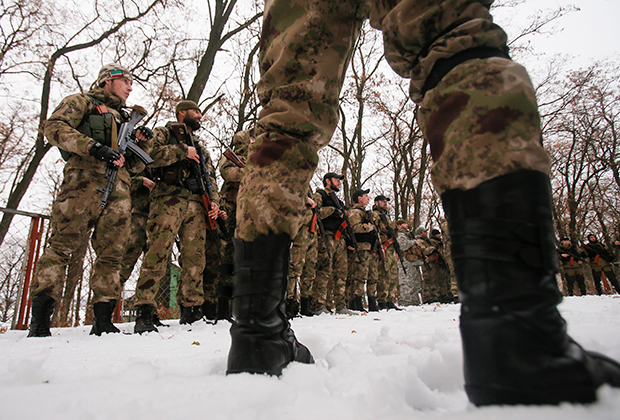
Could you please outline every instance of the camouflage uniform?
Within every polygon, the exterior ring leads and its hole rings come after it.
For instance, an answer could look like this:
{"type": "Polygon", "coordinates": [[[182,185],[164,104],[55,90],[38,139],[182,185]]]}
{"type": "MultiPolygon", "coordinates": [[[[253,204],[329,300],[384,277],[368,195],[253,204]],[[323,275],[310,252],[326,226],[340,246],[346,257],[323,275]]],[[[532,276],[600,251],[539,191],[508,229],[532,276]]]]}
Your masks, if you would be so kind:
{"type": "Polygon", "coordinates": [[[573,291],[575,283],[578,285],[582,296],[587,295],[585,281],[583,270],[583,258],[585,258],[585,253],[580,249],[573,245],[566,247],[560,244],[557,249],[562,270],[565,276],[568,295],[573,296],[574,295],[573,291]]]}
{"type": "MultiPolygon", "coordinates": [[[[155,300],[160,279],[165,275],[168,258],[178,234],[180,243],[180,263],[182,268],[177,299],[180,304],[186,307],[201,306],[204,300],[203,295],[202,275],[205,265],[206,213],[199,194],[192,192],[185,187],[185,180],[190,176],[186,161],[188,154],[188,146],[177,142],[169,129],[177,121],[170,121],[163,127],[158,127],[154,130],[155,138],[151,156],[155,162],[151,165],[154,173],[159,179],[151,191],[150,210],[147,225],[147,248],[136,289],[136,305],[145,305],[156,306],[155,300]]],[[[214,171],[208,151],[203,150],[206,165],[211,177],[211,185],[217,185],[213,176],[214,171]]],[[[216,191],[211,191],[211,200],[218,203],[219,197],[216,191]]],[[[195,144],[199,147],[198,137],[194,136],[195,144]]]]}
{"type": "Polygon", "coordinates": [[[318,251],[315,286],[313,290],[313,312],[318,312],[324,307],[329,308],[333,305],[338,312],[346,307],[346,282],[348,271],[348,263],[346,243],[339,230],[343,220],[333,214],[336,208],[332,206],[326,190],[318,190],[314,196],[326,232],[326,241],[318,241],[318,251]],[[331,259],[327,253],[325,242],[327,242],[331,252],[331,259]]]}
{"type": "Polygon", "coordinates": [[[124,254],[121,261],[120,278],[121,285],[124,285],[131,275],[135,265],[142,253],[145,252],[147,240],[146,235],[146,227],[149,211],[149,195],[150,191],[147,187],[143,185],[143,176],[147,175],[144,173],[131,178],[131,225],[130,234],[126,242],[124,254]]]}
{"type": "Polygon", "coordinates": [[[436,61],[479,46],[505,50],[506,36],[502,29],[493,23],[488,9],[493,0],[460,0],[428,1],[413,0],[371,1],[352,0],[337,2],[301,0],[274,0],[266,4],[261,45],[259,95],[263,106],[257,128],[258,139],[251,147],[247,170],[250,175],[242,182],[238,211],[241,216],[237,236],[245,240],[252,240],[263,235],[285,233],[294,238],[299,228],[297,215],[304,206],[304,195],[318,162],[317,152],[329,142],[338,120],[338,99],[353,47],[363,20],[369,16],[373,27],[383,30],[386,59],[397,73],[411,80],[410,95],[420,105],[418,117],[422,130],[429,140],[434,161],[432,172],[433,182],[439,193],[456,188],[471,189],[483,182],[501,175],[527,169],[549,173],[549,160],[543,149],[534,89],[523,67],[505,58],[471,59],[456,67],[424,95],[422,89],[436,61]]]}
{"type": "Polygon", "coordinates": [[[399,303],[402,305],[421,305],[420,298],[422,287],[422,278],[419,267],[424,263],[422,252],[418,244],[409,231],[398,229],[398,241],[404,257],[404,265],[407,272],[405,273],[401,266],[398,266],[399,272],[400,296],[399,303]]]}
{"type": "Polygon", "coordinates": [[[448,267],[445,261],[443,245],[442,241],[438,237],[432,236],[429,238],[419,238],[418,243],[427,261],[422,266],[423,279],[422,286],[422,295],[423,303],[440,302],[447,302],[451,296],[451,290],[450,277],[448,267]]]}
{"type": "Polygon", "coordinates": [[[380,305],[383,304],[396,301],[398,297],[398,269],[397,265],[398,261],[397,253],[393,244],[389,243],[388,228],[386,224],[381,218],[382,213],[387,219],[390,227],[396,228],[395,223],[389,219],[389,214],[383,210],[375,207],[373,211],[373,217],[380,235],[381,245],[384,249],[385,257],[383,262],[377,257],[378,264],[377,273],[377,301],[380,305]]]}
{"type": "MultiPolygon", "coordinates": [[[[99,112],[95,109],[98,104],[104,104],[118,127],[123,120],[118,110],[125,106],[124,100],[97,86],[86,94],[77,94],[66,97],[46,122],[45,135],[50,143],[72,154],[65,164],[63,182],[52,208],[51,223],[51,235],[46,250],[38,261],[36,274],[30,286],[32,296],[48,295],[58,301],[61,295],[65,277],[65,271],[71,256],[82,243],[92,234],[92,245],[97,256],[90,281],[90,287],[93,292],[92,303],[109,302],[120,298],[121,287],[119,272],[126,239],[129,234],[131,205],[130,192],[130,170],[137,173],[145,168],[141,162],[134,163],[128,155],[125,165],[119,169],[114,187],[105,207],[100,208],[101,194],[97,189],[106,187],[108,182],[105,175],[108,164],[89,155],[89,151],[96,141],[79,131],[99,112]]],[[[139,145],[148,153],[149,143],[139,145]]]]}
{"type": "Polygon", "coordinates": [[[620,293],[620,286],[613,270],[614,255],[607,248],[597,241],[583,245],[583,247],[589,259],[595,286],[598,294],[602,295],[602,274],[604,273],[609,282],[615,289],[616,293],[620,293]]]}
{"type": "Polygon", "coordinates": [[[354,204],[349,211],[348,217],[355,235],[358,246],[358,254],[352,253],[349,257],[349,277],[351,280],[351,294],[348,299],[363,297],[368,276],[369,267],[371,259],[371,254],[372,244],[376,241],[376,237],[374,233],[374,227],[370,221],[367,213],[363,206],[359,204],[354,204]]]}
{"type": "MultiPolygon", "coordinates": [[[[310,297],[311,287],[308,283],[308,276],[306,279],[303,292],[302,291],[301,277],[307,262],[310,262],[312,258],[308,261],[308,254],[314,248],[316,248],[317,234],[318,226],[311,224],[314,219],[314,214],[311,208],[307,207],[302,217],[306,221],[293,241],[291,252],[289,275],[289,279],[287,299],[292,299],[298,302],[297,286],[299,280],[300,292],[301,297],[310,297]]],[[[314,257],[314,263],[316,263],[316,257],[314,257]]]]}
{"type": "Polygon", "coordinates": [[[456,276],[454,268],[454,263],[452,259],[451,244],[451,238],[449,234],[449,227],[446,219],[442,219],[440,223],[440,228],[442,233],[442,237],[444,246],[444,255],[446,263],[448,267],[450,278],[450,291],[453,297],[458,296],[458,289],[456,276]]]}

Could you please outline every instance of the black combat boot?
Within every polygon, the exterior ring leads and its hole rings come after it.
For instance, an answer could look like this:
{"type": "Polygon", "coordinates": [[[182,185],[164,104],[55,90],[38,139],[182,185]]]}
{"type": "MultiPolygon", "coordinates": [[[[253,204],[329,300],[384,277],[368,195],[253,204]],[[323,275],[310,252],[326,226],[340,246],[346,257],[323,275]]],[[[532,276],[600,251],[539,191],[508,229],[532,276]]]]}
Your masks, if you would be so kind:
{"type": "Polygon", "coordinates": [[[555,277],[557,270],[549,179],[543,172],[521,171],[492,179],[471,190],[451,190],[441,195],[452,239],[452,255],[459,287],[459,298],[462,303],[460,325],[463,347],[465,388],[469,398],[475,405],[528,404],[557,404],[561,402],[593,402],[596,398],[596,390],[602,383],[620,387],[620,365],[607,357],[585,351],[567,335],[565,322],[556,308],[561,299],[555,277]]]}
{"type": "Polygon", "coordinates": [[[201,306],[191,306],[185,307],[187,306],[180,305],[181,313],[179,323],[181,325],[191,325],[196,321],[201,319],[202,315],[201,306]]]}
{"type": "Polygon", "coordinates": [[[379,308],[377,304],[377,300],[376,297],[368,297],[368,308],[369,312],[378,312],[379,310],[379,308]]]}
{"type": "Polygon", "coordinates": [[[231,299],[227,297],[218,297],[217,316],[217,320],[226,320],[232,322],[231,304],[230,306],[231,299]]]}
{"type": "Polygon", "coordinates": [[[217,319],[217,308],[218,306],[217,301],[212,302],[210,301],[205,300],[202,306],[202,312],[203,316],[208,320],[206,321],[216,321],[217,319]]]}
{"type": "Polygon", "coordinates": [[[398,307],[394,302],[390,301],[386,303],[387,310],[391,310],[402,311],[403,309],[398,307]]]}
{"type": "Polygon", "coordinates": [[[312,298],[310,297],[301,297],[300,300],[300,313],[302,316],[306,316],[310,317],[315,315],[315,314],[311,309],[311,302],[312,298]]]}
{"type": "Polygon", "coordinates": [[[367,312],[366,311],[363,304],[363,300],[361,296],[357,296],[353,298],[353,308],[350,308],[356,311],[365,312],[367,312]]]}
{"type": "Polygon", "coordinates": [[[234,245],[234,291],[232,303],[234,321],[230,330],[231,336],[231,346],[228,358],[227,374],[244,372],[255,373],[265,373],[271,375],[281,375],[283,368],[293,361],[312,364],[314,361],[308,349],[297,341],[285,315],[285,304],[288,279],[288,271],[291,240],[287,234],[263,236],[253,241],[245,241],[237,238],[233,239],[234,245]]]}
{"type": "Polygon", "coordinates": [[[29,330],[28,337],[47,337],[51,336],[51,331],[50,331],[52,315],[57,302],[51,297],[47,295],[40,295],[32,299],[32,304],[31,309],[32,315],[29,330]]]}
{"type": "Polygon", "coordinates": [[[156,327],[169,327],[169,325],[167,324],[163,324],[160,319],[158,315],[158,311],[155,309],[153,312],[152,318],[153,324],[156,327]]]}
{"type": "Polygon", "coordinates": [[[120,333],[120,331],[112,322],[112,317],[117,304],[116,299],[108,302],[98,302],[93,305],[93,324],[89,335],[94,335],[101,336],[102,333],[120,333]]]}
{"type": "Polygon", "coordinates": [[[299,304],[296,299],[289,299],[287,298],[285,303],[286,313],[287,319],[292,319],[298,316],[299,314],[299,304]]]}
{"type": "Polygon", "coordinates": [[[137,312],[136,319],[135,323],[134,332],[140,334],[147,332],[158,332],[158,330],[155,326],[153,322],[153,313],[156,312],[156,308],[152,306],[147,304],[139,305],[136,307],[137,312]]]}

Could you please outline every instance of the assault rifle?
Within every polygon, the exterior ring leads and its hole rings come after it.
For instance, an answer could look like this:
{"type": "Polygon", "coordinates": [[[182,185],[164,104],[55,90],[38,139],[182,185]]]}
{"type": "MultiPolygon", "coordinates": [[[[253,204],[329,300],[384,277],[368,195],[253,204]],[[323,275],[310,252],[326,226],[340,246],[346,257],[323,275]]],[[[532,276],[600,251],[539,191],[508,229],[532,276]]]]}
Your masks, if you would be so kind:
{"type": "MultiPolygon", "coordinates": [[[[313,214],[313,218],[311,222],[311,227],[314,222],[318,225],[320,234],[324,243],[328,256],[331,260],[331,253],[330,248],[328,243],[324,226],[317,207],[315,206],[312,210],[313,214]]],[[[308,190],[308,197],[312,199],[310,192],[308,190]]]]}
{"type": "Polygon", "coordinates": [[[355,250],[356,256],[359,263],[361,263],[360,252],[359,254],[358,245],[354,233],[345,210],[342,204],[336,195],[335,191],[330,191],[329,194],[330,197],[334,203],[335,206],[342,212],[343,222],[341,226],[345,228],[345,231],[349,239],[355,250]]]}
{"type": "Polygon", "coordinates": [[[578,261],[584,261],[582,256],[579,255],[575,253],[570,249],[563,248],[559,247],[557,247],[556,250],[559,256],[560,255],[561,257],[561,254],[567,254],[574,259],[578,261]]]}
{"type": "MultiPolygon", "coordinates": [[[[118,138],[118,152],[123,156],[128,149],[146,165],[150,165],[153,161],[151,157],[138,146],[134,142],[136,131],[138,130],[148,139],[153,138],[153,132],[148,128],[143,126],[135,128],[136,124],[147,114],[143,107],[134,106],[128,120],[122,123],[119,129],[118,138]]],[[[97,187],[97,191],[102,193],[100,205],[101,209],[105,207],[108,199],[114,188],[116,178],[120,167],[110,163],[106,170],[105,176],[108,181],[105,189],[97,187]]]]}
{"type": "Polygon", "coordinates": [[[217,224],[216,219],[211,218],[208,214],[212,207],[210,196],[212,189],[208,170],[206,166],[204,154],[201,145],[196,145],[191,134],[184,123],[170,125],[170,128],[178,141],[195,148],[199,158],[199,163],[189,158],[188,160],[193,179],[195,179],[196,185],[190,185],[189,189],[196,192],[201,195],[201,199],[206,211],[206,228],[211,235],[215,243],[219,261],[222,265],[221,247],[220,238],[217,231],[217,224]]]}
{"type": "Polygon", "coordinates": [[[401,265],[405,274],[407,273],[404,263],[404,257],[393,228],[389,225],[389,221],[385,213],[379,212],[380,217],[384,224],[386,225],[389,238],[388,241],[393,244],[398,256],[400,260],[401,265]]]}
{"type": "Polygon", "coordinates": [[[374,220],[371,209],[370,211],[367,211],[368,216],[370,221],[373,226],[373,231],[376,237],[376,241],[373,245],[372,250],[376,250],[378,254],[381,261],[385,261],[385,252],[382,246],[378,229],[374,220]]]}
{"type": "Polygon", "coordinates": [[[224,151],[223,155],[230,161],[238,167],[240,168],[244,168],[246,166],[245,165],[238,156],[232,149],[228,148],[224,151]]]}

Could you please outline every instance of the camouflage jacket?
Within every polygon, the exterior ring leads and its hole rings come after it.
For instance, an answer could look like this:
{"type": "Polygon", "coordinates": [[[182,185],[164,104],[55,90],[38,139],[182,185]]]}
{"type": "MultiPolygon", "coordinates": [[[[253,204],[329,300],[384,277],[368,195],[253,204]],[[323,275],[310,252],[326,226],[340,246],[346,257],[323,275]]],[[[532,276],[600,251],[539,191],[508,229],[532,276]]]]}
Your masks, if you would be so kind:
{"type": "MultiPolygon", "coordinates": [[[[63,99],[46,122],[44,131],[49,143],[73,154],[66,162],[65,169],[76,169],[89,170],[105,174],[108,164],[89,155],[89,151],[96,141],[77,130],[87,116],[98,114],[93,98],[103,104],[112,115],[116,122],[117,128],[124,122],[119,111],[125,106],[125,102],[120,98],[101,88],[94,88],[86,94],[74,94],[63,99]]],[[[145,169],[144,164],[136,159],[128,159],[125,165],[118,172],[117,179],[130,184],[130,173],[138,173],[145,169]]],[[[138,144],[146,153],[150,152],[152,141],[145,141],[138,144]]]]}
{"type": "MultiPolygon", "coordinates": [[[[240,185],[244,171],[244,168],[240,168],[225,157],[221,157],[219,167],[220,173],[224,181],[221,191],[221,196],[226,197],[226,201],[232,205],[235,205],[240,185]]],[[[250,141],[250,130],[245,130],[239,132],[234,135],[232,149],[242,162],[246,163],[250,141]]]]}
{"type": "Polygon", "coordinates": [[[375,207],[372,212],[374,220],[380,235],[380,239],[382,244],[383,244],[390,239],[388,232],[388,225],[381,219],[381,215],[385,215],[390,227],[396,231],[396,226],[395,222],[390,220],[389,214],[385,211],[375,207]]]}
{"type": "Polygon", "coordinates": [[[432,238],[418,238],[418,244],[420,247],[424,256],[428,258],[428,264],[439,264],[445,266],[446,264],[444,257],[443,242],[435,238],[431,237],[432,238]]]}
{"type": "MultiPolygon", "coordinates": [[[[159,178],[156,184],[151,191],[151,196],[172,196],[190,199],[196,201],[201,201],[200,195],[192,192],[185,187],[184,182],[184,178],[190,174],[189,169],[189,165],[186,160],[188,153],[188,145],[182,143],[178,143],[171,133],[170,126],[179,123],[175,121],[170,121],[163,127],[158,127],[154,129],[154,136],[153,147],[151,155],[154,161],[151,165],[154,175],[159,178]],[[169,174],[171,178],[167,178],[169,174]]],[[[209,152],[200,144],[200,139],[196,136],[192,134],[195,144],[199,147],[201,147],[205,157],[205,165],[209,173],[210,184],[212,188],[209,195],[211,200],[216,203],[219,203],[220,199],[217,189],[217,184],[214,176],[215,172],[209,152]]]]}
{"type": "Polygon", "coordinates": [[[373,245],[376,241],[376,236],[374,233],[374,227],[370,220],[366,211],[360,204],[354,204],[350,209],[348,215],[349,221],[354,232],[359,250],[371,250],[373,245]]]}
{"type": "Polygon", "coordinates": [[[399,229],[398,232],[398,241],[404,257],[406,261],[412,262],[416,261],[420,263],[415,265],[421,265],[423,257],[424,256],[420,247],[416,240],[412,237],[410,232],[399,229]]]}

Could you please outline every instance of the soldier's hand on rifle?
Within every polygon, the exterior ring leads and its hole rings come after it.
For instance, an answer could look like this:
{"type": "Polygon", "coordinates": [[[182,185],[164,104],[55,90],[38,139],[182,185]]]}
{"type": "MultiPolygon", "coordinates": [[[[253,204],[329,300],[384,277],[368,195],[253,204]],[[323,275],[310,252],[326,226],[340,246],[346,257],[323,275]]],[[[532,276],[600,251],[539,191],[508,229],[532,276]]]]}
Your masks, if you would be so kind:
{"type": "Polygon", "coordinates": [[[310,208],[314,209],[315,208],[317,204],[316,203],[312,198],[308,197],[307,198],[307,204],[310,208]]]}
{"type": "Polygon", "coordinates": [[[219,210],[218,217],[224,221],[227,221],[228,217],[227,213],[225,211],[221,210],[219,210]]]}
{"type": "Polygon", "coordinates": [[[211,210],[208,211],[208,215],[211,219],[215,220],[218,218],[219,214],[219,207],[215,202],[211,202],[211,210]]]}
{"type": "Polygon", "coordinates": [[[103,145],[97,142],[89,149],[89,154],[99,160],[109,163],[111,163],[117,166],[122,167],[125,160],[122,154],[118,151],[108,146],[103,145]]]}
{"type": "Polygon", "coordinates": [[[147,187],[150,190],[148,191],[152,190],[152,189],[155,184],[155,182],[150,179],[146,177],[143,177],[143,186],[147,187]]]}
{"type": "Polygon", "coordinates": [[[149,128],[145,126],[140,126],[135,129],[134,136],[136,140],[141,141],[146,141],[152,139],[154,135],[153,131],[149,128]]]}
{"type": "Polygon", "coordinates": [[[188,147],[188,154],[187,158],[195,161],[196,162],[200,162],[200,158],[197,152],[195,147],[189,146],[188,147]]]}

